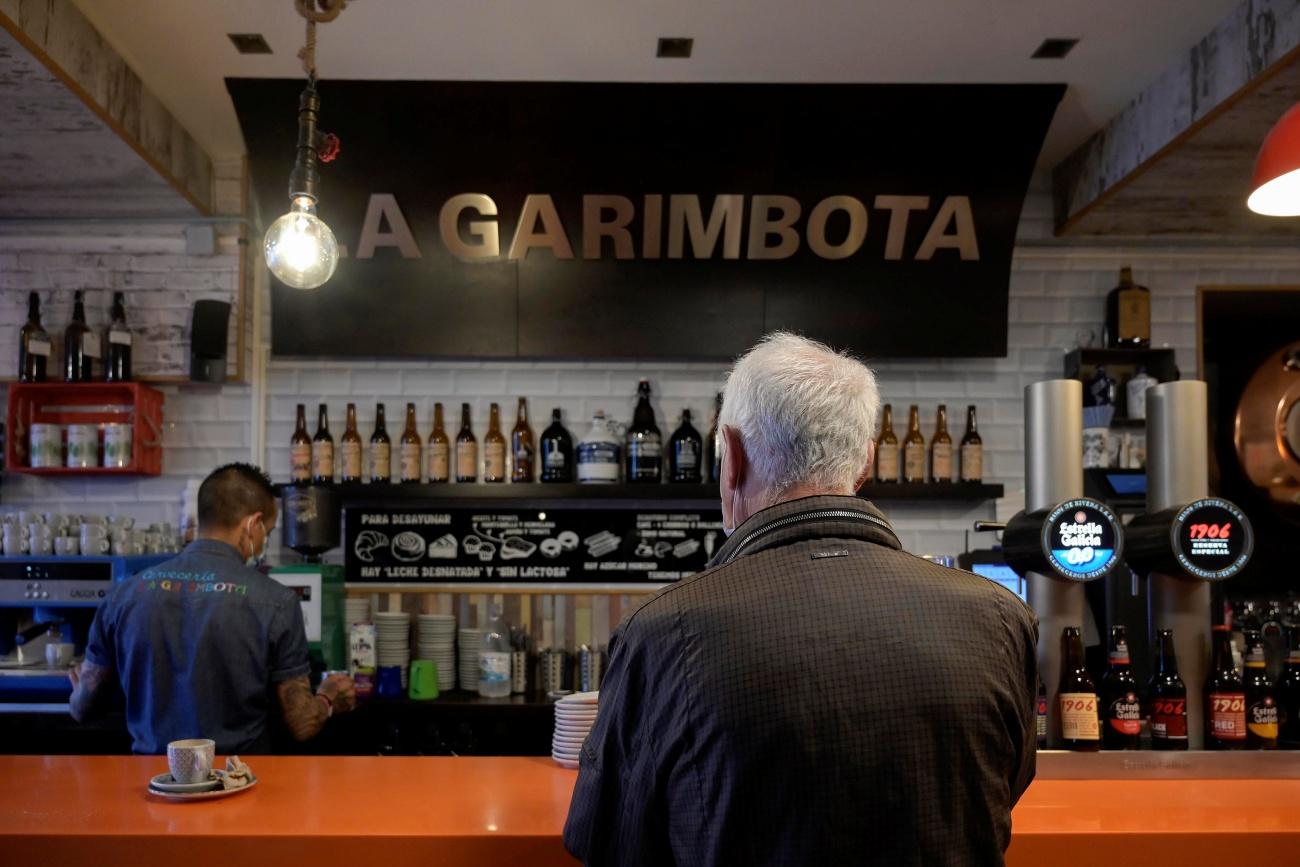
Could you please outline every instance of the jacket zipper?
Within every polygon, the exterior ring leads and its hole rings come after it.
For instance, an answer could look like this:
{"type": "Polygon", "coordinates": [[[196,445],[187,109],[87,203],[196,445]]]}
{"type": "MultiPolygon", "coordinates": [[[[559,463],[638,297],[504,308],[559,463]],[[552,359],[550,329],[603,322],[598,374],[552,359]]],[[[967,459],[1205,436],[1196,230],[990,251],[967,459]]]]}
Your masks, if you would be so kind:
{"type": "Polygon", "coordinates": [[[745,538],[727,558],[724,562],[730,563],[736,557],[753,541],[766,533],[805,521],[836,518],[843,519],[857,519],[872,523],[887,531],[897,539],[891,526],[887,522],[865,513],[846,510],[825,510],[782,518],[756,530],[745,538]]]}

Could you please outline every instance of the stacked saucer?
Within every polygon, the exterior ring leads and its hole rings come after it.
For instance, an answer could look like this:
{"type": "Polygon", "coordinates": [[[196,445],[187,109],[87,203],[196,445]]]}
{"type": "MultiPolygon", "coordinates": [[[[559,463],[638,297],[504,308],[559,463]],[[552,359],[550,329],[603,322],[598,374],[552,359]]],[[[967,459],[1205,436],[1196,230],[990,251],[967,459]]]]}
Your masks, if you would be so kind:
{"type": "Polygon", "coordinates": [[[578,768],[580,753],[584,742],[596,719],[597,713],[598,691],[566,695],[555,703],[555,723],[552,758],[563,767],[573,769],[578,768]]]}
{"type": "Polygon", "coordinates": [[[377,665],[380,667],[397,666],[401,668],[401,677],[403,690],[407,686],[410,658],[410,613],[397,611],[395,612],[376,612],[374,616],[376,635],[377,665]]]}
{"type": "Polygon", "coordinates": [[[454,615],[420,614],[418,618],[417,637],[417,658],[434,661],[438,670],[439,690],[450,690],[456,687],[455,646],[456,629],[454,615]]]}
{"type": "Polygon", "coordinates": [[[478,691],[479,675],[479,654],[482,648],[484,630],[463,628],[459,630],[458,643],[459,656],[458,679],[460,688],[473,692],[478,691]]]}
{"type": "Polygon", "coordinates": [[[366,597],[346,597],[344,605],[344,623],[348,625],[359,623],[371,623],[370,610],[370,600],[366,597]]]}

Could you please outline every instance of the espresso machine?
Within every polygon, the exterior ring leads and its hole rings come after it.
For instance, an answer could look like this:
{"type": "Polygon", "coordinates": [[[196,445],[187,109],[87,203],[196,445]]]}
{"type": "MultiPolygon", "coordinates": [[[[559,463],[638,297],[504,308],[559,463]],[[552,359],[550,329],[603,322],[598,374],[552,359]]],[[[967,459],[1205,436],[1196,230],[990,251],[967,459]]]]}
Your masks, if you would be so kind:
{"type": "Polygon", "coordinates": [[[65,702],[71,688],[66,669],[82,657],[93,617],[114,583],[171,558],[173,553],[130,557],[108,556],[0,556],[0,704],[65,702]]]}

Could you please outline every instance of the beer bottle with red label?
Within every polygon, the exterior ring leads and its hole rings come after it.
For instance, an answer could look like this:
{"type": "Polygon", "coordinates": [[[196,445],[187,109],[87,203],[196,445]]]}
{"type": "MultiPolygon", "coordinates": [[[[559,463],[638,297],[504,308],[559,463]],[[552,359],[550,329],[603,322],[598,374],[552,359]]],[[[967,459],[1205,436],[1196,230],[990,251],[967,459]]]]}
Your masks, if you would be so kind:
{"type": "Polygon", "coordinates": [[[1048,743],[1048,700],[1045,686],[1040,677],[1037,683],[1036,716],[1036,730],[1037,748],[1041,750],[1047,749],[1048,743]]]}
{"type": "Polygon", "coordinates": [[[1093,679],[1086,669],[1080,629],[1076,627],[1065,627],[1062,637],[1062,663],[1058,702],[1063,746],[1067,749],[1078,751],[1097,751],[1100,747],[1100,728],[1098,710],[1098,695],[1093,679]]]}
{"type": "Polygon", "coordinates": [[[1101,685],[1103,722],[1103,747],[1109,750],[1138,750],[1141,718],[1141,707],[1137,692],[1136,681],[1132,672],[1125,626],[1111,627],[1109,649],[1109,668],[1103,676],[1101,685]]]}
{"type": "Polygon", "coordinates": [[[1248,629],[1244,634],[1246,650],[1244,685],[1246,704],[1246,749],[1275,750],[1279,742],[1279,710],[1276,692],[1267,672],[1265,645],[1260,632],[1248,629]]]}
{"type": "Polygon", "coordinates": [[[1300,749],[1300,627],[1292,626],[1289,630],[1289,646],[1287,659],[1276,688],[1279,707],[1279,746],[1283,749],[1300,749]]]}
{"type": "Polygon", "coordinates": [[[1211,750],[1230,750],[1241,749],[1246,745],[1245,710],[1246,699],[1243,685],[1233,663],[1229,626],[1216,624],[1212,631],[1212,660],[1205,687],[1205,746],[1211,750]]]}
{"type": "Polygon", "coordinates": [[[1172,630],[1162,629],[1157,631],[1157,650],[1154,673],[1149,682],[1150,708],[1150,725],[1153,750],[1188,750],[1186,702],[1186,688],[1178,673],[1172,630]]]}

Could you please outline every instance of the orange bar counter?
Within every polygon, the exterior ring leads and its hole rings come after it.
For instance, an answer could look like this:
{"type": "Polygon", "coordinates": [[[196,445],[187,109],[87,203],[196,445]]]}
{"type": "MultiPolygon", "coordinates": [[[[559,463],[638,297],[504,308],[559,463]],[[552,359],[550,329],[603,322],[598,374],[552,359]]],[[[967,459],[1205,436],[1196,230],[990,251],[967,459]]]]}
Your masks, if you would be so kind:
{"type": "MultiPolygon", "coordinates": [[[[163,757],[0,757],[0,861],[6,864],[35,863],[188,867],[269,864],[357,864],[390,867],[469,864],[572,865],[560,837],[576,772],[563,770],[544,758],[248,757],[259,783],[252,791],[210,802],[174,803],[146,794],[147,779],[167,769],[163,757]]],[[[1113,857],[1116,863],[1213,863],[1223,859],[1280,864],[1300,864],[1300,779],[1069,780],[1040,778],[1030,788],[1015,811],[1009,865],[1090,864],[1113,857]]]]}

